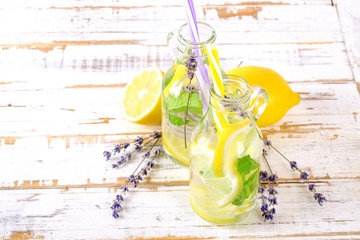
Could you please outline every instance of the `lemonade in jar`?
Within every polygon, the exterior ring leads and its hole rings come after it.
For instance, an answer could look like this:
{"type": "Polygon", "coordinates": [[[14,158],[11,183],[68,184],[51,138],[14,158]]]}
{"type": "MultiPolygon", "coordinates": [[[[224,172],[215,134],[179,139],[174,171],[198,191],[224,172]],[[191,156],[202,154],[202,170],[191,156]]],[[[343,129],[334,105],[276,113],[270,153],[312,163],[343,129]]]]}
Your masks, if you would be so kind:
{"type": "Polygon", "coordinates": [[[267,94],[265,90],[259,87],[250,88],[247,82],[238,76],[228,75],[223,80],[225,96],[219,96],[212,87],[209,108],[206,114],[197,125],[192,133],[190,157],[190,203],[195,212],[205,220],[216,223],[229,223],[236,222],[242,219],[250,209],[254,206],[257,194],[259,182],[260,160],[262,156],[263,144],[261,132],[256,124],[256,120],[264,110],[267,102],[267,94]]]}
{"type": "Polygon", "coordinates": [[[168,44],[173,47],[175,60],[174,63],[166,73],[162,82],[162,138],[164,150],[169,156],[177,162],[187,165],[189,164],[190,137],[195,126],[207,110],[209,99],[209,92],[211,80],[209,70],[207,55],[207,46],[214,43],[216,38],[215,30],[209,25],[202,22],[197,22],[200,42],[195,42],[191,41],[188,23],[181,26],[179,30],[168,35],[168,44]]]}

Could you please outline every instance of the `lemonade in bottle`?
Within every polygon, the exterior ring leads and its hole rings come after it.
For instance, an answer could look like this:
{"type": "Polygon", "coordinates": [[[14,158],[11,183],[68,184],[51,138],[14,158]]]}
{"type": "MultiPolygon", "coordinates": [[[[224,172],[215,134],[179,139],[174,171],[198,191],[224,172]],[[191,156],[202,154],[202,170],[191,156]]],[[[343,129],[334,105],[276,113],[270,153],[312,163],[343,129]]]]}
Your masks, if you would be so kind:
{"type": "Polygon", "coordinates": [[[258,86],[250,88],[247,82],[239,77],[227,75],[223,80],[225,96],[219,96],[212,87],[209,108],[206,114],[197,125],[193,131],[190,155],[190,203],[195,212],[205,220],[216,223],[229,223],[241,220],[255,204],[259,182],[260,160],[262,156],[263,144],[261,132],[256,124],[256,120],[264,110],[267,102],[267,92],[258,86]]]}
{"type": "Polygon", "coordinates": [[[189,154],[191,133],[198,122],[202,117],[206,111],[209,100],[210,78],[206,46],[214,43],[216,38],[215,30],[209,25],[202,22],[197,22],[200,40],[199,42],[192,42],[190,37],[188,24],[185,24],[177,31],[168,35],[168,44],[173,47],[175,60],[174,63],[166,73],[162,82],[162,138],[164,150],[170,157],[180,163],[187,165],[189,164],[189,154]]]}

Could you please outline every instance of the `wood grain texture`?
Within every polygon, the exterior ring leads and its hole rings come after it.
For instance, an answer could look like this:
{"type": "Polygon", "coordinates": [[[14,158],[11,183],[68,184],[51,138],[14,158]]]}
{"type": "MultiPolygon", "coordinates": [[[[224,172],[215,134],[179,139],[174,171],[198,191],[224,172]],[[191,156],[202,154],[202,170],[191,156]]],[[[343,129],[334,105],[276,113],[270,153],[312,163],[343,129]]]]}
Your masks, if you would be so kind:
{"type": "MultiPolygon", "coordinates": [[[[188,202],[188,186],[145,187],[141,187],[134,191],[128,193],[126,206],[119,220],[112,220],[110,206],[116,194],[111,188],[72,188],[68,190],[55,189],[47,190],[35,190],[1,191],[1,205],[5,203],[8,207],[0,210],[1,215],[7,218],[2,224],[2,237],[7,237],[15,232],[22,232],[31,231],[33,235],[42,236],[47,239],[81,238],[92,239],[114,239],[114,236],[118,236],[122,239],[165,239],[172,237],[176,239],[208,239],[231,239],[237,238],[248,239],[279,238],[292,239],[300,238],[317,239],[358,239],[360,234],[358,228],[360,221],[360,216],[350,209],[357,209],[360,205],[360,193],[358,187],[359,181],[350,181],[346,180],[330,181],[318,184],[318,189],[328,196],[328,201],[322,208],[314,200],[304,184],[280,184],[277,188],[279,192],[279,199],[280,203],[277,207],[277,215],[274,223],[264,224],[259,211],[253,211],[241,224],[217,226],[206,222],[194,214],[188,202]],[[151,198],[157,201],[149,201],[151,198]],[[21,222],[27,224],[15,224],[21,222]]],[[[254,207],[259,209],[259,204],[254,207]]]]}
{"type": "Polygon", "coordinates": [[[171,66],[173,60],[166,41],[167,34],[186,22],[183,1],[115,1],[109,0],[69,1],[41,0],[37,1],[16,0],[0,2],[0,233],[0,239],[254,239],[360,239],[360,160],[360,94],[359,74],[357,1],[334,1],[333,7],[330,0],[253,0],[249,1],[229,0],[224,3],[214,0],[195,2],[198,19],[210,23],[217,32],[217,43],[222,69],[228,70],[240,65],[256,65],[272,68],[287,80],[291,88],[301,96],[300,104],[292,108],[280,122],[262,129],[264,135],[291,160],[297,161],[299,167],[309,172],[311,180],[328,199],[322,208],[316,203],[297,173],[290,170],[288,164],[273,151],[269,151],[268,158],[273,169],[279,176],[279,204],[274,222],[264,223],[257,206],[246,220],[236,225],[217,226],[204,221],[194,214],[187,200],[189,175],[188,168],[177,165],[165,156],[158,159],[152,172],[137,188],[126,196],[126,206],[120,219],[113,220],[109,207],[118,190],[142,157],[137,156],[121,168],[113,170],[112,165],[116,160],[105,161],[101,152],[111,149],[117,143],[134,140],[138,135],[145,135],[161,129],[160,124],[147,126],[130,123],[123,119],[120,107],[120,99],[126,83],[144,67],[155,66],[165,71],[171,66]]]}
{"type": "Polygon", "coordinates": [[[360,3],[357,1],[339,1],[337,8],[341,25],[342,25],[342,30],[344,37],[345,44],[347,48],[347,52],[349,57],[350,63],[353,70],[354,77],[357,83],[357,88],[360,93],[360,32],[360,19],[359,15],[360,9],[360,3]]]}

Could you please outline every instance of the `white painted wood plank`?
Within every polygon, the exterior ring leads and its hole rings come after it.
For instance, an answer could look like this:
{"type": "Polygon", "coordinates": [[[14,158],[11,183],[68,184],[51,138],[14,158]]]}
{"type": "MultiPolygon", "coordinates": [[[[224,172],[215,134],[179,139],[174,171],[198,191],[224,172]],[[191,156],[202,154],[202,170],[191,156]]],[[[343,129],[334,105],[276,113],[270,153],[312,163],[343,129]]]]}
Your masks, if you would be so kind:
{"type": "MultiPolygon", "coordinates": [[[[120,101],[125,83],[115,83],[111,80],[106,83],[102,83],[96,79],[93,81],[87,80],[86,75],[82,77],[87,84],[79,85],[72,85],[69,88],[65,79],[63,84],[60,77],[55,83],[46,84],[46,78],[40,81],[34,81],[34,90],[20,90],[31,86],[31,82],[24,84],[21,88],[14,90],[10,87],[4,86],[0,96],[0,120],[3,124],[0,129],[9,130],[10,128],[5,124],[16,124],[12,126],[20,131],[30,125],[50,121],[54,122],[59,121],[70,124],[85,125],[102,123],[107,124],[113,121],[123,120],[120,104],[120,101]],[[116,87],[106,87],[112,85],[116,87]]],[[[354,83],[336,84],[324,84],[315,82],[313,83],[291,83],[290,87],[301,95],[301,102],[290,110],[287,115],[301,115],[305,116],[314,115],[353,115],[356,117],[359,111],[360,98],[357,91],[354,83]]],[[[15,81],[13,84],[18,85],[15,81]]]]}
{"type": "Polygon", "coordinates": [[[360,2],[352,0],[350,1],[337,1],[337,7],[341,25],[342,23],[342,31],[347,48],[347,53],[348,53],[353,72],[355,80],[357,83],[359,94],[360,92],[360,19],[359,15],[360,11],[360,2]]]}
{"type": "MultiPolygon", "coordinates": [[[[32,82],[41,84],[45,87],[64,85],[68,86],[85,85],[92,81],[104,84],[123,83],[133,74],[148,66],[154,66],[166,71],[172,64],[172,58],[170,54],[170,49],[164,46],[114,45],[96,45],[94,46],[69,46],[64,50],[56,48],[46,51],[17,48],[4,49],[0,50],[0,84],[0,89],[21,87],[22,82],[29,89],[39,88],[39,85],[26,84],[32,82]],[[81,75],[84,71],[87,74],[81,75]],[[9,84],[14,81],[14,84],[9,84]]],[[[280,73],[286,79],[291,82],[304,81],[325,81],[330,80],[353,81],[353,74],[349,65],[346,49],[343,43],[313,44],[258,44],[248,43],[232,45],[227,43],[218,46],[222,69],[227,70],[234,68],[243,61],[243,65],[254,65],[268,67],[280,73]]]]}
{"type": "MultiPolygon", "coordinates": [[[[120,43],[147,44],[164,44],[166,34],[186,22],[185,14],[178,14],[184,12],[183,3],[172,6],[167,4],[163,6],[159,5],[152,6],[136,7],[130,12],[129,7],[116,4],[112,6],[100,5],[88,5],[82,6],[78,3],[63,6],[58,3],[50,3],[46,6],[28,6],[12,8],[0,6],[0,11],[2,18],[0,22],[1,38],[0,44],[33,43],[39,42],[46,43],[66,43],[70,44],[78,42],[116,40],[120,43]],[[161,22],[165,19],[170,21],[165,25],[161,22]]],[[[315,5],[307,4],[290,5],[286,3],[277,4],[244,2],[239,4],[233,3],[223,6],[207,4],[198,6],[198,20],[204,20],[213,25],[218,32],[221,39],[234,43],[239,41],[264,42],[270,43],[275,42],[325,42],[342,40],[335,8],[328,4],[315,5]],[[234,35],[234,30],[244,33],[239,37],[226,37],[226,33],[234,35]],[[297,38],[290,38],[295,34],[297,38]]]]}
{"type": "Polygon", "coordinates": [[[277,210],[274,222],[263,223],[258,204],[248,218],[239,224],[223,226],[218,226],[205,222],[193,212],[188,202],[187,186],[158,187],[140,188],[126,196],[126,204],[120,219],[114,220],[111,216],[110,206],[116,194],[112,188],[73,188],[66,190],[61,189],[1,191],[0,203],[3,207],[0,210],[1,219],[0,223],[1,233],[0,237],[6,238],[17,232],[23,232],[30,231],[33,236],[37,236],[47,239],[112,239],[116,238],[129,239],[155,238],[160,239],[208,238],[224,239],[231,238],[254,239],[262,239],[271,237],[285,239],[358,239],[360,234],[359,230],[360,220],[359,213],[360,201],[359,180],[355,181],[328,181],[319,184],[317,189],[327,197],[328,201],[321,208],[313,198],[311,194],[303,184],[281,184],[276,188],[279,192],[277,210]]]}
{"type": "MultiPolygon", "coordinates": [[[[80,132],[79,127],[75,128],[77,133],[62,135],[63,127],[56,129],[46,128],[43,132],[56,135],[48,135],[38,136],[36,132],[31,136],[12,137],[2,137],[0,143],[2,152],[1,157],[2,167],[0,171],[0,187],[54,187],[54,180],[56,180],[56,186],[86,185],[90,186],[94,184],[107,185],[115,185],[120,183],[135,169],[136,161],[130,163],[118,170],[111,169],[113,161],[106,162],[102,156],[103,150],[110,150],[116,143],[125,141],[129,138],[134,139],[137,134],[135,130],[132,136],[125,136],[124,131],[124,126],[118,123],[104,127],[96,125],[84,129],[80,132]],[[104,133],[106,129],[110,131],[106,134],[104,133]]],[[[310,172],[312,177],[319,179],[339,179],[358,178],[360,166],[358,159],[360,152],[360,122],[356,121],[353,116],[343,116],[339,115],[335,117],[323,116],[286,116],[281,123],[265,128],[263,132],[272,143],[284,154],[290,159],[298,162],[302,169],[310,172]]],[[[166,158],[160,158],[158,169],[151,174],[151,183],[170,184],[188,181],[188,169],[178,166],[166,158]]],[[[299,175],[289,169],[289,164],[277,155],[270,153],[269,158],[273,170],[283,179],[298,179],[299,175]]],[[[138,162],[141,156],[137,157],[138,162]]]]}

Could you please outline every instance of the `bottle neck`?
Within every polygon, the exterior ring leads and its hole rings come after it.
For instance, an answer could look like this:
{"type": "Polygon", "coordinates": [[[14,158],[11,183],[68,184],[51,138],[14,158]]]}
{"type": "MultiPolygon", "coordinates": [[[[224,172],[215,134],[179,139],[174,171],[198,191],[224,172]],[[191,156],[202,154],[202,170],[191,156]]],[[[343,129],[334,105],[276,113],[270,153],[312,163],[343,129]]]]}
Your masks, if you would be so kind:
{"type": "Polygon", "coordinates": [[[211,88],[210,95],[210,105],[213,111],[218,112],[223,115],[244,116],[244,114],[248,112],[249,108],[251,91],[250,93],[250,87],[246,81],[239,77],[235,76],[228,75],[224,77],[223,81],[225,92],[225,96],[221,96],[215,92],[214,86],[211,88]]]}
{"type": "Polygon", "coordinates": [[[207,51],[206,49],[209,44],[213,44],[215,42],[216,36],[215,30],[208,24],[203,22],[198,22],[198,30],[199,34],[200,42],[193,42],[191,39],[189,29],[189,25],[185,24],[181,26],[178,32],[177,39],[177,50],[179,59],[183,59],[189,56],[196,58],[199,63],[207,59],[207,51]]]}

